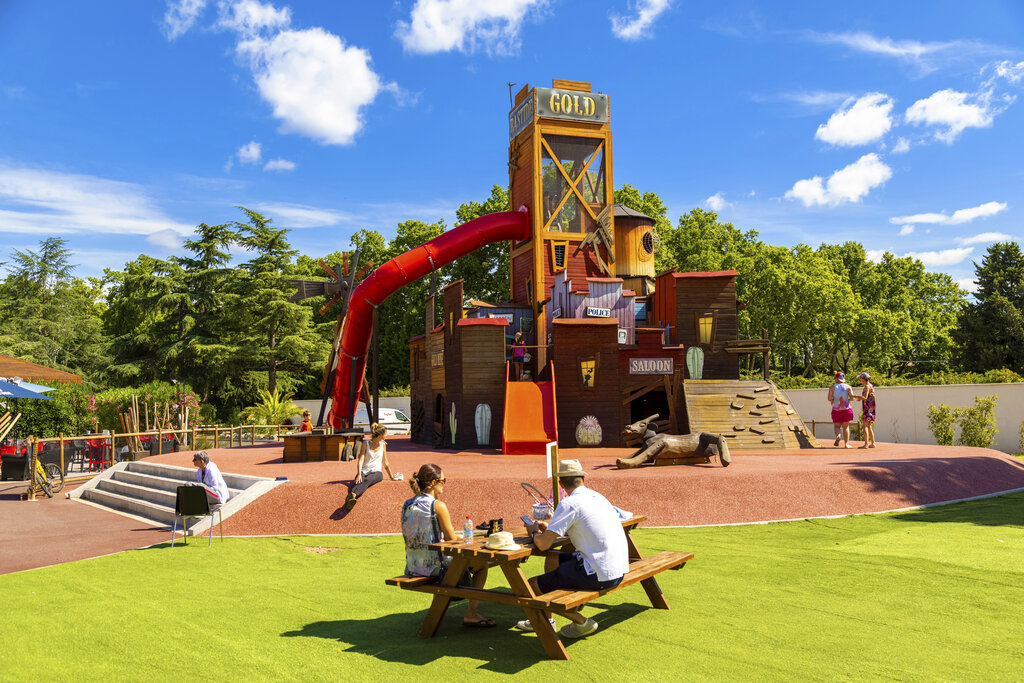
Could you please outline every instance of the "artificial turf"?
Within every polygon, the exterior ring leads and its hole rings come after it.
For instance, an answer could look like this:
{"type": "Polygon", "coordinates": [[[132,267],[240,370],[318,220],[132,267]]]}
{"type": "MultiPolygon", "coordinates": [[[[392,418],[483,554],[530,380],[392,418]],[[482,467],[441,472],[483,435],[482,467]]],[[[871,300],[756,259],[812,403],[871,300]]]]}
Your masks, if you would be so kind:
{"type": "MultiPolygon", "coordinates": [[[[911,512],[747,526],[679,529],[641,529],[634,533],[641,551],[692,550],[697,554],[685,569],[657,577],[673,609],[652,610],[640,585],[616,591],[584,609],[601,624],[595,635],[566,643],[571,662],[548,661],[534,636],[511,628],[524,615],[515,608],[488,604],[480,610],[500,623],[494,630],[461,628],[462,604],[454,604],[434,640],[416,638],[429,596],[383,585],[384,578],[401,573],[404,552],[398,537],[336,537],[236,538],[153,548],[0,577],[0,679],[135,680],[291,679],[296,680],[389,680],[528,676],[533,680],[669,680],[678,678],[764,680],[1020,680],[1024,652],[1024,493],[996,498],[911,512]]],[[[539,561],[526,563],[527,574],[540,570],[539,561]]],[[[496,571],[488,585],[502,583],[496,571]]]]}

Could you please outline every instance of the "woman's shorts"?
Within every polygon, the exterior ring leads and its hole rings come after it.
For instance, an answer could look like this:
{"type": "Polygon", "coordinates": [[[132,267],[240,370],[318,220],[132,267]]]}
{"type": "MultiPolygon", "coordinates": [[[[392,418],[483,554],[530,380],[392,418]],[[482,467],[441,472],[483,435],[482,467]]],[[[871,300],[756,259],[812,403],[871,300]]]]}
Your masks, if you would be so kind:
{"type": "Polygon", "coordinates": [[[831,413],[832,423],[848,423],[854,421],[854,412],[852,408],[847,408],[845,409],[832,409],[831,413]]]}
{"type": "Polygon", "coordinates": [[[525,363],[525,356],[517,356],[513,357],[513,362],[516,363],[525,363]]]}
{"type": "Polygon", "coordinates": [[[589,574],[584,570],[582,558],[573,553],[560,553],[558,567],[552,571],[538,577],[538,587],[543,594],[556,590],[586,590],[599,591],[614,587],[621,582],[622,577],[606,581],[599,581],[596,574],[589,574]]]}

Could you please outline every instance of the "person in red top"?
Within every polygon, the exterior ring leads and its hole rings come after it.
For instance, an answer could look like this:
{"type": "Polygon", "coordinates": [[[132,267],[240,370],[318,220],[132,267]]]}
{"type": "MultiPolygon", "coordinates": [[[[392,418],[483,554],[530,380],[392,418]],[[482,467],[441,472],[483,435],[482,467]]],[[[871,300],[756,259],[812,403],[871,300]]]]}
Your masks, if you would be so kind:
{"type": "Polygon", "coordinates": [[[302,414],[303,420],[301,424],[300,431],[303,432],[311,432],[313,427],[311,421],[311,414],[309,410],[304,410],[302,414]]]}

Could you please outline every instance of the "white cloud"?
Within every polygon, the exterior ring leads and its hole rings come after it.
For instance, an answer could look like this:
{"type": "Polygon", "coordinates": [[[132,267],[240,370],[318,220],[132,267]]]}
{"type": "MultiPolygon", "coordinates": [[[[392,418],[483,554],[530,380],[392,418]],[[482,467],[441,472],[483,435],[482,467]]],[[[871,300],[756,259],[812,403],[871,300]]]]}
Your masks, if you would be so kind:
{"type": "Polygon", "coordinates": [[[842,92],[822,91],[797,91],[793,92],[780,93],[777,98],[782,100],[791,101],[810,109],[824,109],[836,107],[840,105],[850,97],[849,93],[842,92]]]}
{"type": "Polygon", "coordinates": [[[913,233],[915,228],[914,225],[907,224],[902,226],[899,233],[900,236],[905,236],[913,233]]]}
{"type": "Polygon", "coordinates": [[[719,192],[705,199],[704,204],[713,211],[718,212],[722,211],[725,208],[732,206],[732,203],[725,200],[723,193],[719,192]]]}
{"type": "Polygon", "coordinates": [[[168,4],[163,20],[163,29],[168,40],[174,40],[188,31],[195,23],[206,4],[206,0],[171,0],[168,4]]]}
{"type": "Polygon", "coordinates": [[[951,216],[943,213],[926,213],[907,216],[899,216],[890,218],[890,223],[899,225],[903,224],[920,223],[954,225],[970,222],[978,218],[988,217],[1004,211],[1007,207],[1007,203],[991,201],[974,207],[957,210],[951,216]]]}
{"type": "Polygon", "coordinates": [[[407,52],[430,54],[455,50],[469,53],[481,48],[490,53],[505,54],[513,53],[518,49],[520,29],[528,10],[543,8],[549,0],[491,0],[487,2],[476,0],[418,0],[412,10],[409,22],[398,22],[395,34],[407,52]]]}
{"type": "Polygon", "coordinates": [[[149,235],[168,230],[184,235],[192,233],[193,226],[181,224],[168,217],[156,206],[143,187],[135,184],[95,177],[0,164],[0,232],[40,234],[100,233],[149,235]]]}
{"type": "Polygon", "coordinates": [[[927,267],[944,267],[960,263],[966,259],[971,255],[973,248],[969,247],[955,248],[938,251],[914,252],[908,252],[906,256],[918,259],[927,267]]]}
{"type": "Polygon", "coordinates": [[[1004,233],[994,232],[985,232],[969,237],[961,238],[957,238],[956,242],[962,245],[983,244],[988,244],[996,242],[1013,241],[1013,236],[1004,233]]]}
{"type": "Polygon", "coordinates": [[[275,222],[295,228],[306,228],[331,226],[354,221],[354,217],[344,213],[333,210],[297,204],[268,202],[257,204],[259,211],[274,218],[275,222]]]}
{"type": "Polygon", "coordinates": [[[671,4],[671,0],[636,0],[635,7],[636,15],[632,17],[624,17],[616,14],[611,17],[613,34],[620,39],[629,40],[636,40],[650,36],[650,29],[661,14],[668,10],[671,4]]]}
{"type": "Polygon", "coordinates": [[[956,281],[956,283],[960,288],[972,294],[976,293],[979,288],[978,284],[974,278],[964,278],[956,281]]]}
{"type": "Polygon", "coordinates": [[[294,171],[297,165],[292,161],[281,158],[277,158],[267,162],[263,169],[265,171],[294,171]]]}
{"type": "Polygon", "coordinates": [[[804,33],[809,40],[825,44],[839,44],[858,51],[897,59],[912,64],[925,73],[936,70],[938,62],[949,62],[979,56],[1006,53],[1002,48],[975,41],[960,40],[923,42],[914,40],[897,40],[887,37],[879,37],[866,32],[820,33],[811,31],[804,33]]]}
{"type": "Polygon", "coordinates": [[[254,164],[260,161],[262,154],[261,144],[255,141],[251,141],[238,149],[237,154],[240,163],[247,164],[254,164]]]}
{"type": "Polygon", "coordinates": [[[1003,61],[995,64],[995,72],[997,76],[1003,78],[1011,83],[1015,84],[1021,82],[1024,77],[1024,61],[1016,63],[1009,61],[1003,61]]]}
{"type": "Polygon", "coordinates": [[[891,169],[874,152],[863,156],[855,162],[835,172],[825,181],[819,176],[799,181],[785,194],[785,198],[798,200],[806,206],[836,206],[848,202],[858,202],[873,189],[885,183],[892,175],[891,169]]]}
{"type": "Polygon", "coordinates": [[[945,89],[934,93],[927,98],[917,101],[907,109],[905,116],[907,122],[916,125],[935,126],[934,138],[950,145],[966,128],[983,128],[991,126],[994,117],[1003,110],[993,106],[991,102],[991,91],[974,95],[949,89],[945,89]]]}
{"type": "Polygon", "coordinates": [[[856,99],[850,98],[845,101],[840,109],[833,114],[826,123],[818,127],[815,138],[835,146],[855,146],[869,143],[880,139],[892,128],[890,114],[895,102],[886,94],[874,92],[856,99]]]}
{"type": "Polygon", "coordinates": [[[889,253],[885,250],[866,250],[866,259],[874,263],[877,263],[881,261],[886,253],[889,253]]]}
{"type": "Polygon", "coordinates": [[[251,37],[265,30],[279,30],[289,27],[291,20],[291,10],[287,7],[280,9],[275,8],[272,4],[259,2],[255,0],[238,0],[230,1],[222,0],[218,3],[219,13],[217,27],[234,31],[246,37],[251,37]]]}
{"type": "Polygon", "coordinates": [[[182,237],[177,231],[170,229],[164,229],[150,234],[146,240],[150,243],[171,250],[179,248],[182,244],[182,237]]]}
{"type": "Polygon", "coordinates": [[[261,95],[272,107],[274,116],[282,121],[281,131],[303,134],[325,144],[350,145],[363,125],[362,109],[372,103],[382,89],[397,89],[397,85],[384,85],[372,69],[370,54],[362,49],[345,45],[338,36],[319,28],[282,31],[270,38],[255,37],[238,43],[238,53],[249,57],[256,84],[261,95]]]}
{"type": "Polygon", "coordinates": [[[891,151],[892,154],[904,154],[910,150],[910,141],[906,138],[900,137],[892,148],[891,151]]]}

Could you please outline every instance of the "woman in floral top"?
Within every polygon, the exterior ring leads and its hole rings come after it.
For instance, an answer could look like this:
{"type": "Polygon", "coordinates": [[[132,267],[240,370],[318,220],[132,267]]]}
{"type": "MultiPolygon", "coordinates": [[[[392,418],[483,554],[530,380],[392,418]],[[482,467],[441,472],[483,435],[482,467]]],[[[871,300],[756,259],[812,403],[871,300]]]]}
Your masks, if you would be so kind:
{"type": "Polygon", "coordinates": [[[863,385],[863,391],[861,396],[855,397],[862,402],[862,418],[864,433],[864,444],[859,448],[875,448],[875,441],[873,429],[876,408],[874,388],[870,381],[870,374],[866,372],[862,372],[858,377],[863,385]]]}

